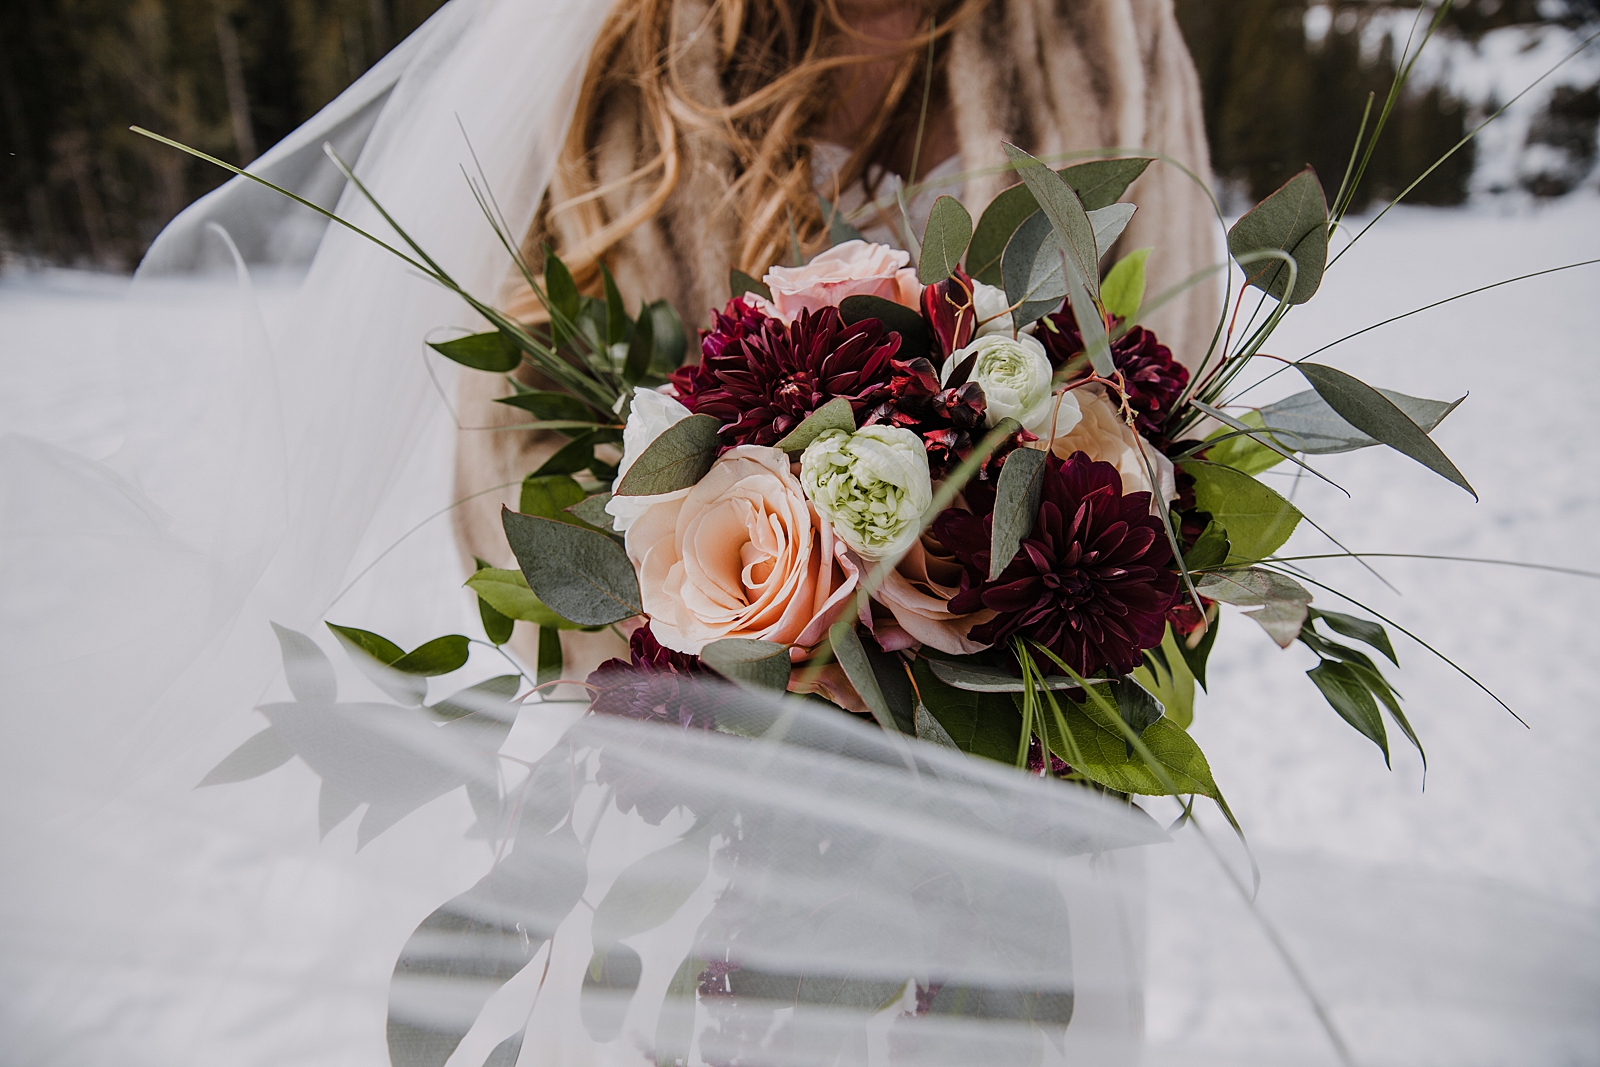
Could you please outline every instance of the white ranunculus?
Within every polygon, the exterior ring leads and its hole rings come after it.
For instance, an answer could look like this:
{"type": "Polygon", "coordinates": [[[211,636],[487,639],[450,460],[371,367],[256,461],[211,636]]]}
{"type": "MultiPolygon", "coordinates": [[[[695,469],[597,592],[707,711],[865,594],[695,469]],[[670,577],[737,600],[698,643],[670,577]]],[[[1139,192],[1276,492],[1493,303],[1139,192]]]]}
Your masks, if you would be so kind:
{"type": "Polygon", "coordinates": [[[980,384],[986,399],[987,423],[992,426],[1004,418],[1013,418],[1031,432],[1048,429],[1053,418],[1057,434],[1075,425],[1078,417],[1077,401],[1069,391],[1058,398],[1052,396],[1052,366],[1043,345],[1032,336],[1024,334],[1014,338],[1007,333],[991,333],[976,337],[969,345],[952,353],[942,366],[941,381],[948,381],[957,366],[973,355],[978,356],[968,379],[980,384]]]}
{"type": "MultiPolygon", "coordinates": [[[[1013,335],[1014,323],[1009,310],[1011,305],[1003,289],[974,280],[973,305],[978,325],[975,336],[995,334],[1013,335]]],[[[1034,330],[1034,324],[1030,323],[1023,327],[1021,332],[1031,336],[1034,330]]]]}
{"type": "Polygon", "coordinates": [[[925,445],[915,433],[899,427],[869,425],[849,434],[841,430],[830,431],[812,442],[802,453],[800,479],[809,500],[839,538],[865,560],[893,559],[903,555],[920,534],[921,518],[932,502],[932,487],[925,445]]]}
{"type": "MultiPolygon", "coordinates": [[[[635,387],[630,410],[623,432],[623,455],[618,468],[618,482],[637,459],[667,428],[690,415],[690,411],[674,397],[644,387],[635,387]]],[[[651,496],[614,496],[606,503],[606,512],[613,517],[613,529],[624,534],[635,520],[652,504],[680,498],[689,491],[685,489],[674,493],[651,496]]]]}

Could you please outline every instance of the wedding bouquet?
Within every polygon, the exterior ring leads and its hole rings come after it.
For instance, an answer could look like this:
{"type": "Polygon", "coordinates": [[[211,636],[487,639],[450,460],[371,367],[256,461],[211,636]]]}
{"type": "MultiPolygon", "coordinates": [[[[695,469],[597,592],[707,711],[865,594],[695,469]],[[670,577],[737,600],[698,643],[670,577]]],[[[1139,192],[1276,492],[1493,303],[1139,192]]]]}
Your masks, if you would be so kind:
{"type": "MultiPolygon", "coordinates": [[[[1173,353],[1140,320],[1226,263],[1147,297],[1144,248],[1105,262],[1137,206],[1120,200],[1152,158],[1106,158],[1059,169],[1007,145],[1020,181],[973,216],[950,196],[936,201],[915,253],[867,242],[826,204],[833,247],[755,277],[733,270],[731,299],[699,332],[700,360],[686,364],[687,333],[665,300],[629,313],[603,266],[603,297],[584,295],[553,250],[536,272],[478,185],[484,211],[549,315],[543,324],[520,324],[464,290],[396,225],[409,253],[358,230],[463,297],[494,329],[431,345],[469,370],[506,375],[509,404],[562,442],[522,483],[518,509],[501,513],[516,570],[481,565],[470,578],[486,640],[448,634],[407,651],[373,631],[328,623],[355,661],[399,706],[339,703],[331,664],[308,636],[278,628],[292,701],[261,707],[271,725],[222,762],[202,784],[242,781],[300,755],[321,777],[324,831],[367,802],[362,844],[429,800],[464,785],[498,859],[488,876],[424,920],[396,963],[388,1033],[395,1063],[441,1065],[471,1028],[489,995],[525,967],[584,897],[588,842],[575,836],[576,783],[594,781],[618,809],[658,826],[676,811],[690,817],[680,840],[629,865],[594,908],[594,954],[583,982],[585,1025],[596,1042],[615,1039],[642,966],[626,938],[670,921],[702,882],[720,840],[725,888],[666,992],[656,1062],[685,1063],[696,1003],[756,1006],[758,1032],[788,1003],[884,1008],[915,978],[906,1013],[955,1015],[1062,1033],[1075,1010],[1064,896],[1048,870],[977,879],[959,855],[911,835],[853,848],[826,791],[894,800],[912,822],[935,810],[952,826],[1071,856],[1150,840],[1143,823],[1096,829],[1089,809],[1050,821],[1066,794],[1208,796],[1240,830],[1188,728],[1225,603],[1240,608],[1283,648],[1300,641],[1319,656],[1308,676],[1335,711],[1390,757],[1384,714],[1422,750],[1375,656],[1398,663],[1384,622],[1313,607],[1315,579],[1279,550],[1306,516],[1257,476],[1285,461],[1317,477],[1311,458],[1383,443],[1472,491],[1428,434],[1456,405],[1377,389],[1323,363],[1284,361],[1310,388],[1255,410],[1233,405],[1228,389],[1289,310],[1317,292],[1332,232],[1361,173],[1353,167],[1332,205],[1308,167],[1231,227],[1227,248],[1261,303],[1236,339],[1245,288],[1205,353],[1173,353]],[[580,683],[592,712],[508,790],[495,760],[521,705],[542,690],[580,683]],[[699,738],[790,743],[850,758],[770,770],[792,794],[715,799],[717,777],[746,775],[746,750],[699,738]],[[537,663],[428,704],[428,678],[461,670],[474,643],[504,647],[519,621],[537,626],[537,663]],[[565,677],[559,632],[615,627],[631,649],[582,680],[565,677]],[[880,909],[844,939],[819,900],[775,886],[837,884],[880,909]],[[764,936],[792,947],[826,936],[831,977],[762,950],[764,936]],[[949,900],[928,898],[924,886],[953,876],[964,888],[949,900]],[[441,1017],[439,980],[466,981],[441,1017]],[[876,722],[873,742],[843,725],[854,716],[876,722]],[[629,719],[653,725],[641,735],[615,732],[629,719]],[[1032,773],[998,777],[1000,763],[1032,773]]],[[[730,1016],[720,1030],[732,1049],[748,1045],[730,1016]]],[[[988,1044],[962,1062],[1002,1062],[988,1044]]],[[[513,1062],[520,1034],[492,1059],[513,1062]]]]}

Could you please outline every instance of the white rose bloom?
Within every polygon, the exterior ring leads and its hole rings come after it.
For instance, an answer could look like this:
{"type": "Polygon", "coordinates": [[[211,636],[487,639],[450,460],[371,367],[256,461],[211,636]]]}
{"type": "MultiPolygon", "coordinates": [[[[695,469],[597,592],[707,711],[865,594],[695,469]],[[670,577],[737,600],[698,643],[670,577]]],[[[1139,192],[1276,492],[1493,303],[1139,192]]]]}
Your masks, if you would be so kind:
{"type": "MultiPolygon", "coordinates": [[[[635,387],[630,412],[623,431],[623,455],[618,468],[619,482],[640,455],[669,427],[690,415],[690,411],[674,397],[644,387],[635,387]]],[[[653,504],[678,499],[687,494],[688,488],[672,493],[653,496],[613,496],[606,504],[606,512],[613,517],[613,527],[618,533],[626,532],[635,520],[653,504]]]]}
{"type": "Polygon", "coordinates": [[[849,434],[839,430],[828,432],[811,443],[802,454],[800,480],[808,498],[836,535],[865,560],[894,559],[904,554],[920,534],[921,519],[933,499],[926,448],[919,436],[903,428],[872,424],[849,434]]]}
{"type": "MultiPolygon", "coordinates": [[[[1014,328],[1013,321],[1009,309],[1011,305],[1003,289],[974,280],[973,304],[978,325],[975,336],[979,337],[991,334],[1012,335],[1014,328]]],[[[1031,336],[1034,330],[1034,323],[1029,323],[1020,331],[1031,336]]]]}
{"type": "Polygon", "coordinates": [[[1031,432],[1048,431],[1054,418],[1055,432],[1060,433],[1076,424],[1079,416],[1076,398],[1069,392],[1056,399],[1052,394],[1052,366],[1043,345],[1030,335],[1024,334],[1013,339],[1007,332],[985,334],[977,337],[967,346],[952,353],[943,366],[940,379],[947,382],[957,367],[976,352],[977,358],[968,379],[980,384],[986,399],[987,422],[991,427],[1009,416],[1031,432]]]}

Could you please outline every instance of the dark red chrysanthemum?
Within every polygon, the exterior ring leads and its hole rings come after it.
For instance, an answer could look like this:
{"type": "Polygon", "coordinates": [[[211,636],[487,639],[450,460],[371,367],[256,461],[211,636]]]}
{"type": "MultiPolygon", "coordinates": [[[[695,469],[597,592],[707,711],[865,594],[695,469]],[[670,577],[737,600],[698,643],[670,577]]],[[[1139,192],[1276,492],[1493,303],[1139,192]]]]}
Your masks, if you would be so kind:
{"type": "Polygon", "coordinates": [[[941,385],[933,363],[925,358],[919,357],[908,361],[892,360],[886,399],[870,411],[863,423],[892,425],[910,430],[922,438],[927,449],[931,476],[937,481],[969,454],[982,433],[987,403],[981,388],[976,382],[967,382],[948,388],[941,385]]]}
{"type": "MultiPolygon", "coordinates": [[[[1113,363],[1124,377],[1129,402],[1135,413],[1137,430],[1146,437],[1156,439],[1189,380],[1189,369],[1175,361],[1169,348],[1160,342],[1153,333],[1141,326],[1135,326],[1111,345],[1113,363]]],[[[1034,331],[1058,370],[1074,356],[1084,351],[1081,335],[1069,307],[1045,317],[1034,331]]]]}
{"type": "Polygon", "coordinates": [[[836,397],[848,398],[858,420],[889,396],[891,361],[900,348],[899,334],[887,332],[880,321],[870,318],[846,326],[836,307],[804,312],[790,325],[756,312],[738,310],[731,304],[702,339],[702,361],[697,367],[682,368],[671,377],[681,402],[693,413],[710,415],[722,422],[721,437],[725,445],[749,444],[772,445],[792,431],[806,416],[836,397]]]}
{"type": "MultiPolygon", "coordinates": [[[[980,518],[961,510],[947,510],[934,522],[934,535],[966,568],[961,591],[949,602],[950,611],[960,613],[989,609],[999,614],[970,632],[975,640],[993,644],[1018,634],[1049,649],[1086,677],[1106,669],[1120,676],[1140,666],[1142,650],[1160,644],[1165,631],[1165,617],[1178,592],[1179,576],[1170,569],[1172,553],[1160,521],[1149,513],[1150,493],[1124,494],[1117,468],[1078,452],[1065,461],[1048,457],[1039,514],[1021,549],[996,581],[988,581],[992,516],[980,518]]],[[[1039,656],[1041,669],[1055,670],[1054,664],[1039,656]]]]}
{"type": "Polygon", "coordinates": [[[630,660],[613,659],[603,662],[586,680],[595,690],[590,707],[596,712],[649,721],[676,723],[681,726],[708,729],[713,727],[717,676],[704,668],[697,657],[662,647],[647,625],[635,629],[630,637],[630,660]]]}

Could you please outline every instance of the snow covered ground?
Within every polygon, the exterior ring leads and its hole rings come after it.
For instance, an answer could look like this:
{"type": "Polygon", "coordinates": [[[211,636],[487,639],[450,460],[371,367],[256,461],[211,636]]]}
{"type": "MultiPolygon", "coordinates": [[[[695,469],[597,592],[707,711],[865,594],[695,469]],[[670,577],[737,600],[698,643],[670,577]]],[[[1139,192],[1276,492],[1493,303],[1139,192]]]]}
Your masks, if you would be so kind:
{"type": "MultiPolygon", "coordinates": [[[[1353,1047],[1370,1063],[1600,1063],[1600,1041],[1585,1012],[1539,985],[1540,976],[1561,975],[1567,997],[1600,990],[1600,794],[1592,770],[1600,762],[1600,582],[1549,572],[1409,559],[1372,560],[1394,591],[1349,561],[1317,562],[1317,576],[1417,633],[1507,699],[1528,727],[1411,640],[1397,639],[1403,668],[1393,676],[1428,751],[1429,775],[1403,739],[1394,738],[1392,771],[1375,747],[1343,724],[1303,675],[1314,659],[1300,647],[1282,652],[1250,620],[1225,616],[1207,694],[1196,709],[1195,732],[1263,864],[1262,912],[1287,928],[1311,979],[1341,1006],[1353,1047]],[[1432,1017],[1433,1031],[1385,1017],[1389,1006],[1420,995],[1397,958],[1392,973],[1397,986],[1353,990],[1329,944],[1339,937],[1392,935],[1434,948],[1463,941],[1460,968],[1501,967],[1497,974],[1439,976],[1461,984],[1452,1001],[1464,1014],[1432,1017]],[[1503,1048],[1471,1028],[1474,998],[1550,992],[1548,1047],[1503,1048]],[[1437,1056],[1447,1032],[1473,1051],[1437,1056]],[[1398,1036],[1409,1026],[1421,1049],[1409,1050],[1398,1036]],[[1371,918],[1355,933],[1344,919],[1371,918]],[[1500,924],[1474,931],[1450,923],[1500,924]]],[[[1270,475],[1319,524],[1357,551],[1483,556],[1600,571],[1600,438],[1593,430],[1595,398],[1600,397],[1600,265],[1503,286],[1366,334],[1317,357],[1377,385],[1443,400],[1471,396],[1434,434],[1477,489],[1479,502],[1405,458],[1382,448],[1323,458],[1317,467],[1350,490],[1351,499],[1315,480],[1270,475]]],[[[1541,208],[1400,209],[1386,218],[1328,273],[1320,294],[1289,317],[1268,351],[1292,359],[1367,324],[1486,283],[1600,255],[1600,200],[1586,194],[1541,208]]],[[[96,459],[112,453],[120,387],[111,373],[120,279],[59,272],[0,281],[0,431],[35,436],[96,459]]],[[[1182,909],[1202,906],[1218,886],[1170,886],[1158,858],[1151,865],[1149,1028],[1153,1062],[1268,1062],[1313,1026],[1290,982],[1271,988],[1229,986],[1229,966],[1258,949],[1208,942],[1182,909]]],[[[1243,399],[1258,404],[1306,386],[1285,373],[1243,399]]],[[[386,966],[362,971],[368,1010],[380,1007],[386,966]]],[[[1212,837],[1237,865],[1243,857],[1213,813],[1202,813],[1212,837]]],[[[1315,530],[1303,529],[1286,551],[1335,551],[1315,530]]],[[[1317,603],[1352,610],[1322,592],[1317,603]]],[[[348,849],[339,834],[322,846],[348,849]]]]}

